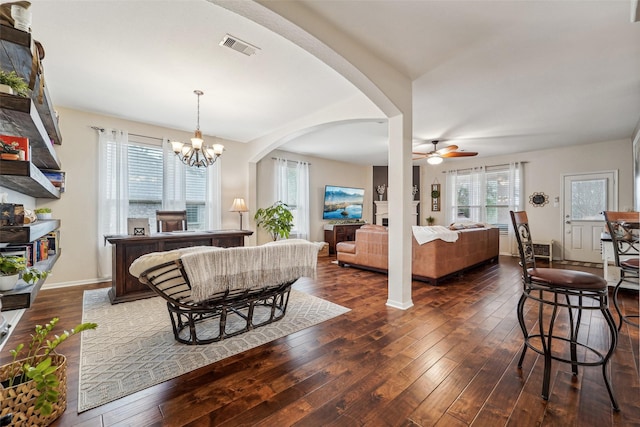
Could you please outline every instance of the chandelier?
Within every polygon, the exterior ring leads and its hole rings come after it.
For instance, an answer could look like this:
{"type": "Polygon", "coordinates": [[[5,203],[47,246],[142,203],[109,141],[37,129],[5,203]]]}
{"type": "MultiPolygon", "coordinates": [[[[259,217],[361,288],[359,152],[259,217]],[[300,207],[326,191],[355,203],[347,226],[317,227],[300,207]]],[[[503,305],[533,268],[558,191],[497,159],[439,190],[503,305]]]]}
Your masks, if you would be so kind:
{"type": "Polygon", "coordinates": [[[177,141],[171,141],[172,148],[175,153],[186,166],[207,167],[213,165],[224,150],[224,146],[220,144],[214,144],[210,146],[203,145],[202,133],[200,130],[199,118],[200,120],[200,98],[204,93],[200,90],[193,90],[197,97],[197,126],[190,144],[177,141]]]}

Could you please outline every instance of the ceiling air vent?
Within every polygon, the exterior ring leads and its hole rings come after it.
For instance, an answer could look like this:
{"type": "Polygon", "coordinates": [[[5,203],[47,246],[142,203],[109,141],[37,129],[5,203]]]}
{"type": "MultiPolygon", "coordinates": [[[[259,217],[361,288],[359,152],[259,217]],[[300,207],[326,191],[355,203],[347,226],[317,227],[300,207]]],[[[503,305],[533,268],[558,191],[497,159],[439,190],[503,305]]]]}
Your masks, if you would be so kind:
{"type": "Polygon", "coordinates": [[[259,48],[228,34],[225,35],[220,43],[220,46],[224,46],[244,54],[250,56],[256,53],[259,48]]]}

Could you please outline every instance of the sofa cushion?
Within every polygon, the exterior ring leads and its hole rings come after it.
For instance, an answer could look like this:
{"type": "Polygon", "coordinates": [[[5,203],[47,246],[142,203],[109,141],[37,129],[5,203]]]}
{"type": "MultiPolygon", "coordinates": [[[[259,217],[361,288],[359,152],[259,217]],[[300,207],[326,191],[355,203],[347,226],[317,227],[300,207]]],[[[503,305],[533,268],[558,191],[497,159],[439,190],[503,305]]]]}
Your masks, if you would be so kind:
{"type": "Polygon", "coordinates": [[[362,230],[385,231],[389,231],[386,229],[388,228],[381,225],[371,224],[366,224],[359,228],[362,230]]]}
{"type": "Polygon", "coordinates": [[[336,249],[338,252],[355,254],[356,252],[356,242],[354,241],[341,241],[343,242],[339,242],[336,246],[336,249]]]}

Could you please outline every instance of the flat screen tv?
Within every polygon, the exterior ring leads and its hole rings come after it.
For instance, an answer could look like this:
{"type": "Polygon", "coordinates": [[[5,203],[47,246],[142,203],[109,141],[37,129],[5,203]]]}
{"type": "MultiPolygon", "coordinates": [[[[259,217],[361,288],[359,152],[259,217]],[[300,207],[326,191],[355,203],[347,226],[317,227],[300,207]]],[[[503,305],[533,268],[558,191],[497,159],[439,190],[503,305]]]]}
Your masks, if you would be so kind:
{"type": "Polygon", "coordinates": [[[364,200],[364,189],[360,188],[355,188],[327,185],[325,187],[323,213],[323,219],[328,220],[351,219],[362,219],[362,215],[364,200]]]}

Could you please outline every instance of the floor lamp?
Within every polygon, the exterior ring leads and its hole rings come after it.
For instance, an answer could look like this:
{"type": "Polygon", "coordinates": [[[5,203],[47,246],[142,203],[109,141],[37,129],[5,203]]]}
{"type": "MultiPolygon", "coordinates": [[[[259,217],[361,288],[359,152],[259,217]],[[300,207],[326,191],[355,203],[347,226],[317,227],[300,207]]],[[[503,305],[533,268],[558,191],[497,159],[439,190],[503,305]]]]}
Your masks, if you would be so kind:
{"type": "Polygon", "coordinates": [[[238,212],[240,216],[240,230],[242,230],[243,229],[242,224],[242,218],[243,212],[248,212],[248,209],[245,202],[243,198],[235,198],[230,209],[228,210],[231,212],[238,212]]]}

